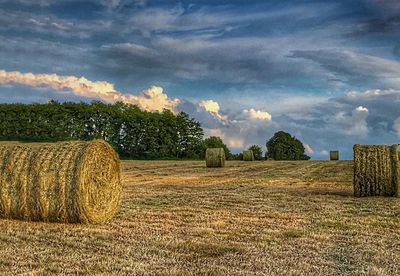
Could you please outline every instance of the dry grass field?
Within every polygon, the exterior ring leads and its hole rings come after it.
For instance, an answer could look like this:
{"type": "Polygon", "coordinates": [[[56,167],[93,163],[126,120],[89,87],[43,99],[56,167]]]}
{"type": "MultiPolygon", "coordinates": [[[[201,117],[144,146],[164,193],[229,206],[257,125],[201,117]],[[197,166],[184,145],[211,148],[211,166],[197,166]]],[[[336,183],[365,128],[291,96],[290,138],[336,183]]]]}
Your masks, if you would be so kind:
{"type": "Polygon", "coordinates": [[[76,274],[191,275],[400,275],[400,198],[353,198],[352,193],[353,166],[351,161],[249,162],[227,162],[227,168],[207,169],[204,162],[168,161],[123,161],[124,194],[120,210],[115,219],[105,225],[82,225],[26,222],[10,220],[0,220],[0,274],[32,273],[41,275],[53,273],[76,274]]]}

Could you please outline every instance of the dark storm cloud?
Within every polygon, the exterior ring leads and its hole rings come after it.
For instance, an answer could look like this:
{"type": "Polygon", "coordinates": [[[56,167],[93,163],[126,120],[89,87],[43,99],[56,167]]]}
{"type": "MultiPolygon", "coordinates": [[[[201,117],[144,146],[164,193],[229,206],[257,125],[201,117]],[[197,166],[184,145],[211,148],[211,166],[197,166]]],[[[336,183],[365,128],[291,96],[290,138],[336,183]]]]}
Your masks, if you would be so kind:
{"type": "Polygon", "coordinates": [[[400,15],[390,17],[386,18],[378,18],[370,19],[366,21],[355,24],[354,29],[349,33],[345,36],[364,36],[372,34],[387,33],[400,33],[400,15]]]}
{"type": "Polygon", "coordinates": [[[368,85],[375,85],[375,87],[400,88],[400,64],[399,62],[386,59],[375,56],[359,53],[347,50],[337,50],[300,51],[293,51],[291,58],[301,58],[313,61],[319,64],[323,69],[340,77],[341,80],[350,83],[363,86],[368,85]]]}
{"type": "Polygon", "coordinates": [[[146,46],[130,43],[103,46],[98,54],[103,60],[116,62],[121,69],[120,74],[131,74],[136,71],[146,73],[149,69],[160,78],[168,78],[175,77],[185,79],[210,79],[225,82],[269,81],[278,79],[288,81],[297,77],[304,76],[299,62],[283,57],[275,56],[273,47],[268,44],[268,40],[251,39],[247,41],[239,39],[233,39],[222,41],[215,41],[205,38],[181,39],[161,38],[151,42],[151,46],[146,46]]]}

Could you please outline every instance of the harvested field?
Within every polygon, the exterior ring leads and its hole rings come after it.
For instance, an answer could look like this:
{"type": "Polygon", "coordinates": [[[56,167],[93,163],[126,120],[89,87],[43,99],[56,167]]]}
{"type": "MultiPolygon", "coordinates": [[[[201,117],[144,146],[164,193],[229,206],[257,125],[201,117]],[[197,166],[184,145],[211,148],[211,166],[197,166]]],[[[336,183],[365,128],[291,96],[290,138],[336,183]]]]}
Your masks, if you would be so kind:
{"type": "Polygon", "coordinates": [[[353,161],[301,161],[227,162],[225,168],[207,169],[203,161],[124,161],[122,178],[124,183],[122,206],[115,219],[103,225],[78,225],[10,220],[0,220],[0,273],[37,273],[144,274],[177,275],[188,274],[229,275],[300,275],[400,275],[400,199],[390,197],[377,197],[359,198],[353,197],[353,161]]]}

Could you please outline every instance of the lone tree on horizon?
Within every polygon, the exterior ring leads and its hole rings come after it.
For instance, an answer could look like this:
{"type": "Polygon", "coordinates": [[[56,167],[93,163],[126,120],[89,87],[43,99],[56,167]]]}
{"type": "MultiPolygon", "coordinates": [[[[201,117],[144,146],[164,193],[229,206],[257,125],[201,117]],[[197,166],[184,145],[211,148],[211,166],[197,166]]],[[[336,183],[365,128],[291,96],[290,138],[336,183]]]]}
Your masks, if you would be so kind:
{"type": "Polygon", "coordinates": [[[277,131],[271,139],[267,141],[266,145],[268,152],[267,157],[276,160],[309,160],[311,157],[305,154],[305,149],[302,142],[290,134],[286,132],[282,131],[277,131]]]}

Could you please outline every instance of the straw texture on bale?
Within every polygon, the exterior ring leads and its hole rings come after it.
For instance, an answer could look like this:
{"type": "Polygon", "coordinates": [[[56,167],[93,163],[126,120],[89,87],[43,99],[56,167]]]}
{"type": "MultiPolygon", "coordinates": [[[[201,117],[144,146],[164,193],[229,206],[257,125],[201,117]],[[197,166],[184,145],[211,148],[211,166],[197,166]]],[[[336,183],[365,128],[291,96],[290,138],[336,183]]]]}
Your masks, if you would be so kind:
{"type": "Polygon", "coordinates": [[[399,170],[398,145],[389,146],[381,145],[354,145],[354,195],[359,197],[364,196],[398,196],[399,170]]]}
{"type": "Polygon", "coordinates": [[[330,151],[330,160],[334,161],[335,160],[339,160],[339,151],[330,151]]]}
{"type": "Polygon", "coordinates": [[[254,161],[254,155],[252,150],[246,150],[244,151],[243,152],[243,160],[246,161],[254,161]]]}
{"type": "Polygon", "coordinates": [[[120,162],[117,154],[108,143],[101,140],[97,140],[90,142],[86,142],[34,143],[2,142],[0,148],[0,217],[37,221],[65,222],[78,223],[102,223],[113,217],[119,205],[121,192],[120,169],[120,162]]]}
{"type": "Polygon", "coordinates": [[[225,165],[225,153],[223,148],[208,148],[206,151],[206,166],[209,167],[224,167],[225,165]]]}

